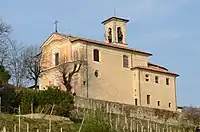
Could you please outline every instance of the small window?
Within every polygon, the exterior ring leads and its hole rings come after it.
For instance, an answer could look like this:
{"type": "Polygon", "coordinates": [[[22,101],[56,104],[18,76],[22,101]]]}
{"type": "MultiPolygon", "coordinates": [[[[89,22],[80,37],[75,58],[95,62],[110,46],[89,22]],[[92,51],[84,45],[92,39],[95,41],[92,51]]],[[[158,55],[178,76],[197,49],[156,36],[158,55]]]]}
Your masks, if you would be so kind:
{"type": "Polygon", "coordinates": [[[123,56],[123,67],[129,68],[128,67],[128,56],[124,55],[123,56]]]}
{"type": "Polygon", "coordinates": [[[169,103],[169,108],[171,108],[171,103],[169,103]]]}
{"type": "Polygon", "coordinates": [[[86,85],[86,81],[83,81],[83,85],[86,85]]]}
{"type": "Polygon", "coordinates": [[[149,106],[150,102],[150,95],[147,95],[147,103],[149,106]]]}
{"type": "Polygon", "coordinates": [[[55,53],[55,65],[58,65],[59,63],[59,53],[55,53]]]}
{"type": "Polygon", "coordinates": [[[135,103],[136,107],[138,104],[137,103],[137,99],[135,99],[135,103]]]}
{"type": "Polygon", "coordinates": [[[158,76],[155,76],[155,83],[159,83],[159,79],[158,76]]]}
{"type": "Polygon", "coordinates": [[[99,61],[99,50],[95,49],[93,51],[93,55],[94,61],[100,62],[99,61]]]}
{"type": "Polygon", "coordinates": [[[169,85],[169,78],[166,78],[166,85],[169,85]]]}
{"type": "Polygon", "coordinates": [[[157,105],[160,106],[160,101],[157,101],[157,105]]]}
{"type": "Polygon", "coordinates": [[[144,80],[149,81],[149,74],[147,74],[145,75],[146,79],[144,80]]]}
{"type": "Polygon", "coordinates": [[[73,55],[75,61],[79,59],[78,52],[79,51],[75,51],[74,50],[73,55]]]}

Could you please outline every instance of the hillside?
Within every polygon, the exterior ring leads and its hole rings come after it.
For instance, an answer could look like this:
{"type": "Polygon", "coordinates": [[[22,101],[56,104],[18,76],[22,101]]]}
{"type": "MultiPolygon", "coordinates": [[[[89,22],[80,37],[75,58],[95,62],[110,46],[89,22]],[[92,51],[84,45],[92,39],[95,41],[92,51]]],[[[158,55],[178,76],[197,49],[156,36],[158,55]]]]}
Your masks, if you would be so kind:
{"type": "MultiPolygon", "coordinates": [[[[27,123],[29,126],[29,130],[32,131],[37,131],[38,128],[39,130],[40,131],[45,132],[49,127],[49,120],[45,119],[34,119],[23,117],[21,115],[20,120],[21,132],[27,132],[27,123]]],[[[19,120],[18,116],[14,115],[4,114],[0,114],[0,130],[3,130],[4,125],[5,126],[7,131],[14,131],[15,129],[18,130],[19,128],[19,120]]],[[[71,123],[70,124],[69,120],[58,120],[58,118],[57,116],[55,121],[52,117],[51,125],[52,123],[52,132],[57,132],[62,128],[63,131],[68,132],[77,132],[78,129],[80,125],[79,124],[71,123]]]]}

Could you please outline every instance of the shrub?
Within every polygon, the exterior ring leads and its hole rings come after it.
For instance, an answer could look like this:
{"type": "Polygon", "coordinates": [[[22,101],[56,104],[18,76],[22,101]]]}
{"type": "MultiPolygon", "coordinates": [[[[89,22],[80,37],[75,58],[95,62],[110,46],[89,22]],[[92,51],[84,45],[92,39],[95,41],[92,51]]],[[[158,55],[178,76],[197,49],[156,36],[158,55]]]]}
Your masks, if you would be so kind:
{"type": "Polygon", "coordinates": [[[102,117],[92,117],[90,118],[86,118],[86,119],[81,130],[81,132],[114,132],[114,130],[112,130],[108,120],[106,118],[102,117]]]}
{"type": "Polygon", "coordinates": [[[34,112],[40,113],[42,110],[43,112],[41,113],[49,114],[52,108],[53,104],[55,105],[53,112],[53,114],[61,116],[69,116],[69,111],[73,109],[74,108],[74,104],[73,97],[70,93],[63,91],[60,90],[56,87],[48,87],[48,90],[42,91],[38,91],[30,89],[23,89],[18,92],[17,93],[18,97],[17,95],[18,100],[20,100],[21,109],[21,113],[24,114],[32,113],[31,112],[31,104],[33,104],[34,108],[34,112]]]}

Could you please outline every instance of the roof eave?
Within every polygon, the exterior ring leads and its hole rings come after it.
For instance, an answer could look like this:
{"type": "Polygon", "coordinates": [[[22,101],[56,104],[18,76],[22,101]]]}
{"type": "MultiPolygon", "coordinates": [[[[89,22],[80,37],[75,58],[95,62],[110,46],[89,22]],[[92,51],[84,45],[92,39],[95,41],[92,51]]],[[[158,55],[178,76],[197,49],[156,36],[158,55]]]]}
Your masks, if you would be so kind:
{"type": "Polygon", "coordinates": [[[141,67],[134,67],[132,68],[131,69],[131,70],[138,69],[142,69],[146,70],[151,71],[162,73],[172,75],[176,77],[181,76],[178,74],[169,72],[159,71],[151,69],[149,69],[141,67]]]}
{"type": "Polygon", "coordinates": [[[110,21],[114,19],[124,21],[126,23],[130,21],[127,19],[120,18],[116,17],[113,17],[109,18],[105,20],[102,22],[100,23],[105,24],[110,21]]]}
{"type": "MultiPolygon", "coordinates": [[[[112,47],[114,46],[107,44],[109,45],[103,45],[102,43],[102,46],[107,46],[119,49],[126,50],[138,53],[148,56],[152,56],[153,54],[145,52],[135,50],[129,49],[125,49],[122,47],[112,47]]],[[[81,39],[77,38],[79,39],[71,40],[71,42],[82,41],[96,44],[101,44],[101,42],[93,42],[86,40],[81,39]]]]}

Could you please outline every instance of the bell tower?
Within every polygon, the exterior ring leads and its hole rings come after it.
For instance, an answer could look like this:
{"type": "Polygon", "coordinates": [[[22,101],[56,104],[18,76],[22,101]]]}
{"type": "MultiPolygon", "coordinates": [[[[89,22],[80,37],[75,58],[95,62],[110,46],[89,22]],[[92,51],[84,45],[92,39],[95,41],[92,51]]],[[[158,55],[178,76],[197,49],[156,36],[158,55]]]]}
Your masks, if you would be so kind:
{"type": "Polygon", "coordinates": [[[116,17],[112,17],[102,22],[105,26],[105,35],[104,33],[106,41],[106,42],[115,44],[123,46],[127,46],[126,41],[126,23],[130,21],[129,20],[121,18],[116,17]]]}

